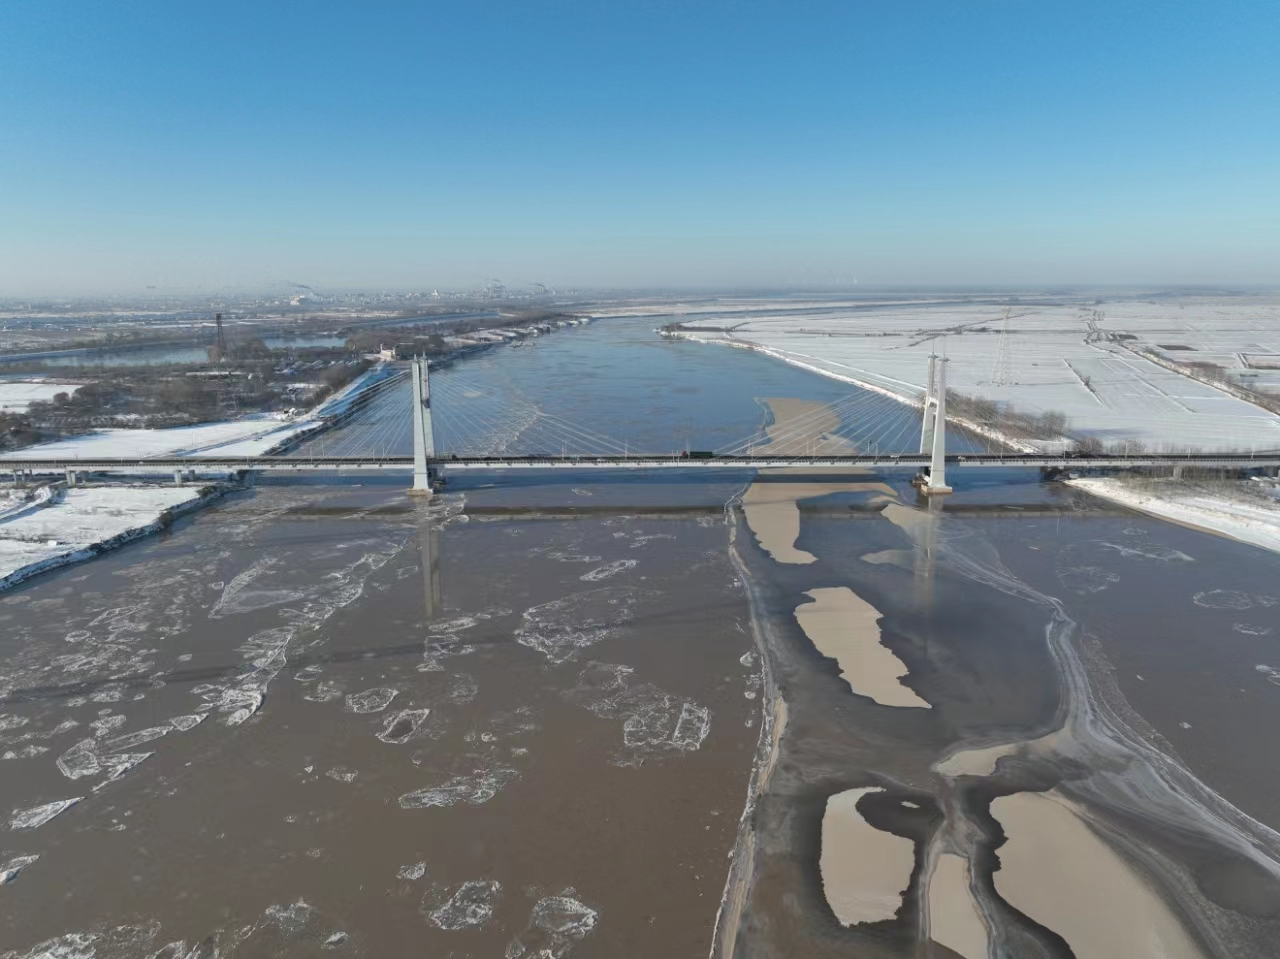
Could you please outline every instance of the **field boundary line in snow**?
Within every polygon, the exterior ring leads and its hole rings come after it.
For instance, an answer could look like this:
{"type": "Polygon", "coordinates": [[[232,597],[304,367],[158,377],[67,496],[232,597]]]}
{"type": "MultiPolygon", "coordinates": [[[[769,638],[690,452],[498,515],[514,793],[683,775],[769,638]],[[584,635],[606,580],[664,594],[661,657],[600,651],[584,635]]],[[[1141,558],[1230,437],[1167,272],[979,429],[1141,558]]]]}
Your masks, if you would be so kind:
{"type": "Polygon", "coordinates": [[[1214,381],[1153,352],[1144,347],[1126,341],[1122,345],[1132,354],[1186,378],[1217,390],[1269,413],[1276,414],[1277,410],[1268,407],[1259,402],[1260,396],[1226,381],[1214,381]]]}

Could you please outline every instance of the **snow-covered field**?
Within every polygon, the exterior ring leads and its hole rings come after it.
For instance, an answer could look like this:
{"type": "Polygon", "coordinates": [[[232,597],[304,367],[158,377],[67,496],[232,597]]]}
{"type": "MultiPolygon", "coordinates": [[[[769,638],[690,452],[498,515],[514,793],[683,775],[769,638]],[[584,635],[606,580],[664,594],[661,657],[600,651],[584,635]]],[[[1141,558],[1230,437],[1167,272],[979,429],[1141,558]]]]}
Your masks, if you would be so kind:
{"type": "Polygon", "coordinates": [[[255,414],[235,420],[164,429],[106,429],[68,439],[42,444],[1,455],[0,458],[28,458],[34,456],[56,458],[138,457],[145,458],[187,455],[247,456],[260,455],[299,434],[313,431],[321,426],[324,418],[338,413],[358,394],[395,371],[391,368],[381,365],[366,372],[311,411],[289,420],[270,414],[255,414]]]}
{"type": "Polygon", "coordinates": [[[166,511],[192,506],[204,496],[199,487],[121,486],[72,488],[48,500],[48,505],[0,521],[0,588],[8,587],[38,572],[91,557],[99,551],[159,529],[166,511]]]}
{"type": "Polygon", "coordinates": [[[13,412],[25,412],[33,402],[46,402],[52,400],[55,395],[64,392],[70,394],[79,389],[79,385],[56,383],[44,381],[36,382],[2,381],[0,385],[0,411],[13,412]]]}
{"type": "Polygon", "coordinates": [[[312,424],[306,420],[285,421],[265,416],[230,421],[165,429],[107,429],[64,440],[47,443],[5,454],[4,458],[21,458],[35,456],[57,458],[135,457],[141,458],[196,454],[249,455],[267,449],[312,424]]]}
{"type": "Polygon", "coordinates": [[[1280,551],[1280,502],[1244,484],[1196,484],[1170,480],[1150,480],[1127,477],[1100,477],[1069,480],[1069,485],[1157,517],[1216,533],[1273,551],[1280,551]]]}
{"type": "Polygon", "coordinates": [[[1071,430],[1111,443],[1137,442],[1156,450],[1280,449],[1280,417],[1135,354],[1126,344],[1134,344],[1183,364],[1191,357],[1219,362],[1232,357],[1237,364],[1280,361],[1280,296],[1236,296],[1232,297],[1166,297],[1159,300],[1025,297],[1014,303],[955,298],[946,301],[797,304],[770,301],[753,308],[749,301],[729,300],[718,313],[702,303],[679,317],[665,306],[651,314],[656,322],[683,321],[690,337],[704,342],[755,347],[781,359],[835,377],[876,386],[910,399],[922,395],[930,353],[946,354],[949,387],[967,396],[1007,402],[1030,413],[1062,412],[1071,430]]]}

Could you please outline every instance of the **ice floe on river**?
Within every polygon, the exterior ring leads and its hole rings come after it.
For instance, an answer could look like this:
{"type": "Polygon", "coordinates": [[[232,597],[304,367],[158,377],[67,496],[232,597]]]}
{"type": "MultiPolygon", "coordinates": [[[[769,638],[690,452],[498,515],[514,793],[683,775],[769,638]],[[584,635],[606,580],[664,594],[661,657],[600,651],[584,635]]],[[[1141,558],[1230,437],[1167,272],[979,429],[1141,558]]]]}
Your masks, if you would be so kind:
{"type": "MultiPolygon", "coordinates": [[[[211,618],[220,618],[291,603],[279,612],[290,624],[262,630],[250,636],[238,649],[245,656],[250,670],[231,681],[198,685],[191,691],[205,701],[197,710],[222,712],[226,726],[241,725],[260,709],[270,683],[288,663],[289,648],[298,636],[319,626],[339,609],[351,604],[363,594],[368,577],[394,558],[404,546],[403,541],[358,540],[303,554],[299,551],[265,555],[224,585],[221,597],[209,614],[211,618]],[[339,564],[332,571],[317,579],[314,568],[322,561],[339,564]],[[358,559],[342,562],[358,552],[358,559]]],[[[342,690],[320,682],[305,698],[322,701],[340,696],[342,690]]],[[[356,698],[360,706],[377,702],[356,698]]]]}
{"type": "MultiPolygon", "coordinates": [[[[151,956],[154,948],[152,944],[160,929],[159,923],[150,922],[140,925],[123,925],[101,931],[68,933],[43,941],[25,952],[10,951],[0,954],[0,959],[130,959],[142,955],[151,956]]],[[[155,959],[187,959],[188,952],[166,952],[162,950],[155,959]]]]}
{"type": "Polygon", "coordinates": [[[635,608],[645,593],[639,589],[624,587],[602,587],[596,589],[577,592],[528,609],[522,615],[523,622],[514,634],[517,642],[543,653],[553,663],[563,662],[574,657],[579,650],[603,640],[617,628],[633,618],[635,608]]]}
{"type": "Polygon", "coordinates": [[[63,934],[43,941],[24,951],[0,952],[0,959],[214,959],[218,957],[249,956],[295,957],[316,955],[319,951],[339,948],[353,939],[345,930],[328,921],[320,909],[300,897],[290,902],[271,905],[261,912],[212,930],[201,929],[194,938],[168,940],[161,938],[162,924],[154,919],[127,925],[99,925],[87,930],[63,934]]]}
{"type": "Polygon", "coordinates": [[[10,819],[10,828],[15,831],[35,829],[47,823],[72,806],[80,802],[84,797],[68,798],[25,809],[14,809],[10,819]]]}
{"type": "Polygon", "coordinates": [[[578,686],[566,693],[567,698],[602,718],[623,720],[622,737],[627,754],[617,761],[621,764],[638,764],[648,755],[669,752],[691,752],[700,747],[710,730],[710,711],[705,707],[665,692],[648,683],[632,683],[633,668],[620,664],[591,663],[580,673],[578,686]]]}
{"type": "Polygon", "coordinates": [[[185,732],[193,728],[198,725],[207,718],[208,714],[191,714],[170,718],[170,725],[176,730],[185,732]]]}
{"type": "Polygon", "coordinates": [[[1106,589],[1120,581],[1120,576],[1112,571],[1096,566],[1081,566],[1060,569],[1057,574],[1064,587],[1080,594],[1099,592],[1106,589]]]}
{"type": "Polygon", "coordinates": [[[316,912],[315,908],[300,898],[293,903],[286,905],[271,905],[264,912],[264,916],[283,931],[291,933],[297,932],[304,928],[314,919],[316,912]]]}
{"type": "Polygon", "coordinates": [[[1152,559],[1163,562],[1192,562],[1194,557],[1174,548],[1157,544],[1151,544],[1140,546],[1115,544],[1103,541],[1097,541],[1104,548],[1113,550],[1123,557],[1152,559]]]}
{"type": "Polygon", "coordinates": [[[0,866],[0,885],[4,885],[15,881],[26,867],[36,862],[40,858],[38,854],[22,855],[12,858],[0,866]]]}
{"type": "Polygon", "coordinates": [[[457,776],[440,785],[417,790],[400,796],[398,801],[401,808],[412,809],[453,806],[458,803],[470,805],[480,805],[487,802],[518,776],[516,769],[503,766],[498,766],[488,769],[476,769],[469,775],[457,776]]]}
{"type": "Polygon", "coordinates": [[[376,734],[378,739],[386,743],[397,745],[405,743],[415,735],[425,722],[430,713],[429,709],[404,709],[387,717],[382,730],[376,734]]]}
{"type": "Polygon", "coordinates": [[[424,901],[423,908],[429,921],[440,929],[453,931],[481,926],[492,918],[495,906],[501,895],[501,884],[495,880],[472,880],[462,884],[444,904],[433,908],[429,903],[432,893],[424,901]]]}
{"type": "Polygon", "coordinates": [[[1223,589],[1217,589],[1195,593],[1193,597],[1193,603],[1204,608],[1243,610],[1259,606],[1275,606],[1280,600],[1266,595],[1252,594],[1240,591],[1223,589]]]}
{"type": "Polygon", "coordinates": [[[261,707],[269,684],[287,663],[286,652],[298,628],[294,626],[268,628],[252,636],[237,650],[246,655],[251,669],[240,677],[223,684],[214,683],[197,685],[191,691],[205,701],[198,709],[202,711],[216,711],[224,714],[224,725],[235,726],[247,721],[261,707]]]}
{"type": "Polygon", "coordinates": [[[347,695],[345,708],[348,712],[364,714],[380,712],[386,708],[398,694],[398,690],[388,687],[378,687],[347,695]]]}
{"type": "Polygon", "coordinates": [[[639,561],[631,559],[614,561],[592,570],[580,576],[579,579],[586,582],[591,582],[603,580],[619,574],[635,567],[639,561]]]}
{"type": "Polygon", "coordinates": [[[426,862],[418,862],[411,864],[407,864],[400,867],[397,872],[397,878],[411,881],[415,881],[422,878],[426,873],[426,862]]]}
{"type": "Polygon", "coordinates": [[[560,895],[546,897],[538,901],[533,908],[527,929],[521,936],[511,942],[505,952],[506,959],[561,959],[594,929],[599,919],[599,913],[566,892],[560,895]]]}

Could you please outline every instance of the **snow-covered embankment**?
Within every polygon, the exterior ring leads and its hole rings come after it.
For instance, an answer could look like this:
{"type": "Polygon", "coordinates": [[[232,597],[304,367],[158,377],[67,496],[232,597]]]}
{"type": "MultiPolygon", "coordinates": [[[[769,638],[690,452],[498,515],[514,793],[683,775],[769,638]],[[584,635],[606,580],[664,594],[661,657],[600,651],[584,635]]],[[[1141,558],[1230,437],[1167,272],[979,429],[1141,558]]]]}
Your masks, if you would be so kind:
{"type": "Polygon", "coordinates": [[[221,494],[219,487],[104,486],[75,488],[44,497],[43,505],[35,509],[12,512],[0,518],[0,591],[41,572],[88,559],[132,540],[162,530],[179,515],[198,508],[221,494]]]}
{"type": "Polygon", "coordinates": [[[1125,477],[1090,477],[1068,480],[1068,485],[1159,518],[1228,537],[1245,543],[1280,552],[1280,503],[1248,483],[1224,484],[1212,487],[1170,479],[1148,480],[1125,477]]]}

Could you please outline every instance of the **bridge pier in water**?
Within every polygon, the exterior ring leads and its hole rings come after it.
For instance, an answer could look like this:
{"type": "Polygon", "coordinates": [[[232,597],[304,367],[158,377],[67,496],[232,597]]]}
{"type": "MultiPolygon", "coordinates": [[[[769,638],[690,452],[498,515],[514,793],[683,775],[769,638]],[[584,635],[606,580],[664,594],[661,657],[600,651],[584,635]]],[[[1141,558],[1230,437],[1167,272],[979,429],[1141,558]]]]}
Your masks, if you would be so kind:
{"type": "Polygon", "coordinates": [[[412,362],[412,373],[414,465],[413,483],[409,493],[430,498],[432,494],[432,476],[428,461],[436,456],[431,412],[428,364],[425,358],[415,358],[412,362]]]}
{"type": "Polygon", "coordinates": [[[946,357],[930,355],[929,366],[922,420],[920,454],[931,454],[931,460],[926,472],[919,476],[917,486],[924,495],[943,495],[952,493],[952,488],[946,485],[945,471],[946,451],[946,357]]]}

